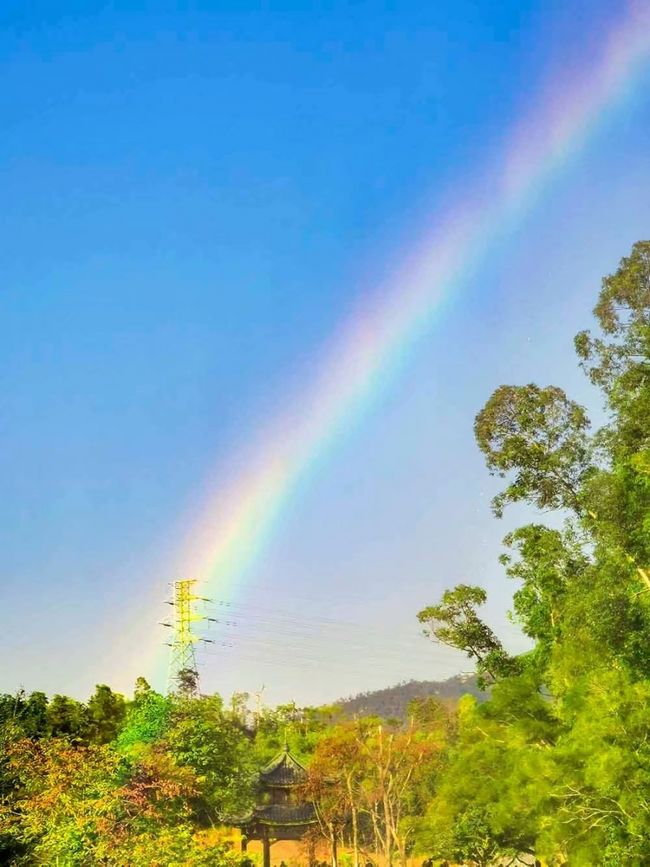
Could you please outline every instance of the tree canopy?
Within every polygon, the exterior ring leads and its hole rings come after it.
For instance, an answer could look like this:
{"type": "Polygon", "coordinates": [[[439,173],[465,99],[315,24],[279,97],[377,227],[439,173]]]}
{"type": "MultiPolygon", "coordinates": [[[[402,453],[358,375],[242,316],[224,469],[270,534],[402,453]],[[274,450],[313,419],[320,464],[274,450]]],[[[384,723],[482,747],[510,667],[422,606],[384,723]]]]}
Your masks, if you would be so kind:
{"type": "Polygon", "coordinates": [[[460,585],[420,614],[432,637],[457,647],[476,659],[479,670],[489,671],[493,685],[491,699],[480,705],[468,698],[460,707],[457,739],[446,755],[447,765],[421,827],[420,848],[430,854],[484,865],[529,854],[556,865],[642,865],[650,859],[649,808],[644,791],[650,779],[650,701],[650,577],[650,242],[639,242],[614,274],[605,278],[595,309],[597,333],[581,332],[575,342],[580,363],[600,392],[607,415],[604,427],[592,432],[586,410],[555,386],[501,385],[476,417],[475,434],[489,471],[505,481],[492,505],[499,518],[508,504],[522,502],[537,510],[540,518],[507,534],[501,562],[516,585],[511,616],[534,643],[533,649],[504,668],[484,665],[492,652],[502,652],[499,640],[479,618],[475,608],[486,600],[485,589],[460,585]]]}

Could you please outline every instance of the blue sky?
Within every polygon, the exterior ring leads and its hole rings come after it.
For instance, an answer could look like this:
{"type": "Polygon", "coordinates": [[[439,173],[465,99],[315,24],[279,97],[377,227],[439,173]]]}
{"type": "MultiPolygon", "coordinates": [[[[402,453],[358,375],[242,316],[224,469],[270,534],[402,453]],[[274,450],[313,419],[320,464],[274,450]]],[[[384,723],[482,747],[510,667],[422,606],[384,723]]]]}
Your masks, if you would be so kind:
{"type": "MultiPolygon", "coordinates": [[[[180,529],[216,466],[226,473],[231,459],[308,379],[329,337],[363,292],[400,260],[412,236],[482,168],[509,126],[527,109],[548,72],[580,62],[593,34],[616,16],[618,3],[449,1],[396,3],[35,3],[5,3],[0,11],[2,240],[0,306],[0,657],[0,689],[34,688],[85,695],[98,680],[126,690],[139,670],[139,649],[158,627],[180,529]]],[[[496,564],[500,539],[516,516],[497,523],[489,515],[490,482],[472,440],[472,417],[500,382],[554,381],[593,404],[572,357],[571,338],[588,320],[600,280],[637,239],[648,236],[650,108],[640,89],[609,115],[513,232],[483,261],[480,273],[448,302],[382,402],[349,430],[295,499],[241,597],[242,648],[216,652],[201,663],[205,687],[225,692],[266,686],[270,700],[320,701],[410,677],[435,677],[467,669],[467,662],[419,640],[414,613],[460,579],[484,583],[490,590],[489,616],[510,642],[519,641],[504,617],[511,591],[496,564]],[[275,661],[260,641],[253,606],[305,617],[310,640],[293,633],[275,661]]],[[[291,632],[277,614],[272,642],[291,632]]]]}

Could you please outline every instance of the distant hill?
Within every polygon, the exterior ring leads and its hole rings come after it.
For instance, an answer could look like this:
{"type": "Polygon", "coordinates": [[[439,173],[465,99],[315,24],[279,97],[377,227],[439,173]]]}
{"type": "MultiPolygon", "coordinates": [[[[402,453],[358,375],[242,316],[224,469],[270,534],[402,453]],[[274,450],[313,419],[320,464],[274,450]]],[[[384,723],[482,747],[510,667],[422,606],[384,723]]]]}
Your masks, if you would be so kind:
{"type": "Polygon", "coordinates": [[[479,689],[474,675],[458,675],[443,681],[422,681],[410,680],[391,687],[359,694],[336,702],[348,716],[356,716],[376,715],[385,719],[392,718],[406,718],[408,705],[413,699],[433,696],[442,700],[455,702],[465,694],[471,694],[481,700],[487,698],[487,693],[479,689]]]}

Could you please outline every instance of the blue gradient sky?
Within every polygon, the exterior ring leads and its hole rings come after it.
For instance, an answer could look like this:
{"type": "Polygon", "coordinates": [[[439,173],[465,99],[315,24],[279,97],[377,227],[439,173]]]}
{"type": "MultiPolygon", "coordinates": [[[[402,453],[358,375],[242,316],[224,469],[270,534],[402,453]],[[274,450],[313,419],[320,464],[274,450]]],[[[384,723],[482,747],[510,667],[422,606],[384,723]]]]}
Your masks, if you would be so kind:
{"type": "MultiPolygon", "coordinates": [[[[214,467],[223,468],[309,376],[319,352],[360,294],[399,260],[416,228],[482,168],[510,124],[527,109],[548,72],[580,62],[590,48],[589,36],[617,15],[617,2],[399,2],[386,3],[57,3],[5,3],[0,11],[2,75],[0,361],[0,660],[0,689],[35,688],[86,695],[98,680],[127,691],[140,668],[139,648],[164,616],[165,583],[176,576],[177,537],[214,467]]],[[[650,89],[641,87],[606,118],[586,148],[562,171],[514,233],[494,250],[472,283],[446,303],[435,324],[381,404],[348,432],[293,503],[240,602],[307,618],[308,641],[271,616],[274,642],[287,635],[287,652],[261,643],[252,608],[241,618],[239,647],[204,657],[202,672],[205,689],[265,689],[270,700],[320,701],[410,677],[439,677],[469,668],[464,660],[419,640],[415,612],[460,579],[490,587],[489,618],[516,647],[519,639],[504,619],[511,589],[496,564],[501,537],[520,514],[497,523],[489,514],[490,483],[472,439],[472,416],[500,382],[555,381],[589,404],[594,401],[575,365],[570,338],[588,322],[600,279],[650,226],[650,89]]]]}

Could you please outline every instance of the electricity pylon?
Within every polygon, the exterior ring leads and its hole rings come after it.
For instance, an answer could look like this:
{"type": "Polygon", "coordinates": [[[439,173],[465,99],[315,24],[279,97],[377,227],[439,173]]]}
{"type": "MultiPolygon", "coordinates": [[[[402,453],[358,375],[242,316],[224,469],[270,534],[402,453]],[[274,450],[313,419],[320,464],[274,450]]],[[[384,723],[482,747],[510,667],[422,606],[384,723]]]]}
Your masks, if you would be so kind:
{"type": "Polygon", "coordinates": [[[174,608],[173,622],[161,624],[173,630],[172,641],[167,643],[171,648],[168,673],[168,692],[180,692],[187,695],[198,695],[199,678],[195,650],[195,646],[198,642],[213,643],[210,639],[201,638],[194,633],[192,624],[213,619],[197,613],[195,603],[200,601],[207,602],[211,601],[192,592],[198,581],[191,579],[173,581],[173,599],[166,602],[174,608]]]}

